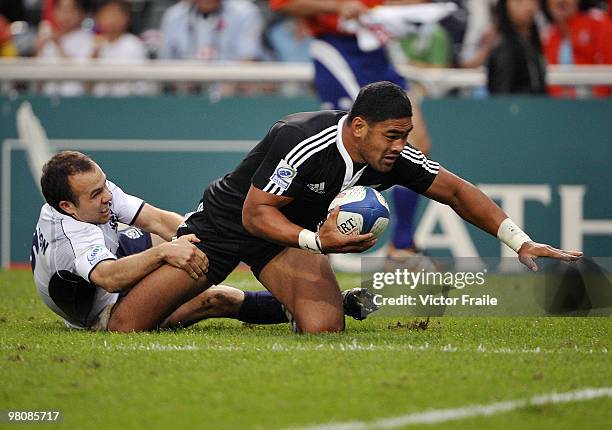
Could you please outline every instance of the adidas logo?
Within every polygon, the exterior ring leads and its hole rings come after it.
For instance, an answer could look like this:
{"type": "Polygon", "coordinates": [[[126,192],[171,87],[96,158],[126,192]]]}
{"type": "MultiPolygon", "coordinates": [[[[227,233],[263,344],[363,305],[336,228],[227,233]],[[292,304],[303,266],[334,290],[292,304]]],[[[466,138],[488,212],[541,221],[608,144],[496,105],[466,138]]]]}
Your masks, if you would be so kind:
{"type": "Polygon", "coordinates": [[[314,184],[307,184],[307,187],[314,192],[320,194],[324,194],[325,190],[324,191],[325,183],[326,182],[320,182],[322,183],[314,184]]]}

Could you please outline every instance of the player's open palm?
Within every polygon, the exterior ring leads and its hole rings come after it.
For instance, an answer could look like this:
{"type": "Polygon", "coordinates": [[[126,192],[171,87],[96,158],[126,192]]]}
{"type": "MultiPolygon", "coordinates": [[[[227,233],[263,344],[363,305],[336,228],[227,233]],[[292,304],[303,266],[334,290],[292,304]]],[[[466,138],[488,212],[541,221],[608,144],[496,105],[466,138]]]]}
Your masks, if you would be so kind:
{"type": "Polygon", "coordinates": [[[525,242],[518,251],[518,256],[521,263],[522,263],[534,272],[538,270],[538,267],[535,261],[538,257],[545,257],[552,258],[564,261],[577,261],[584,253],[577,251],[563,250],[555,248],[549,245],[531,241],[529,242],[525,242]]]}
{"type": "Polygon", "coordinates": [[[169,264],[178,268],[185,270],[193,279],[197,279],[207,273],[209,264],[207,256],[193,244],[198,242],[194,235],[187,235],[163,245],[164,249],[164,260],[169,264]]]}
{"type": "Polygon", "coordinates": [[[372,233],[353,235],[346,235],[339,232],[337,225],[337,221],[340,210],[337,206],[330,214],[328,218],[322,225],[319,230],[319,238],[322,252],[327,253],[357,253],[365,251],[375,245],[376,239],[372,233]]]}

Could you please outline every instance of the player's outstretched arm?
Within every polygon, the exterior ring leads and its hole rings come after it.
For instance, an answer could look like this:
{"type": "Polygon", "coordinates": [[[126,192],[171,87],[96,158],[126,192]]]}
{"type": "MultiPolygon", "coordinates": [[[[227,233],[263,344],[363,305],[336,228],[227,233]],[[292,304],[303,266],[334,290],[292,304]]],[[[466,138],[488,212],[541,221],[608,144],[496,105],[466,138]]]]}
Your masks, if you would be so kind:
{"type": "Polygon", "coordinates": [[[258,237],[290,247],[301,248],[316,253],[336,253],[361,252],[373,246],[376,242],[372,234],[348,236],[342,234],[337,230],[335,218],[339,215],[337,209],[323,225],[318,233],[309,231],[287,219],[280,209],[291,202],[294,198],[283,196],[279,196],[265,192],[251,185],[244,204],[242,214],[243,225],[248,232],[258,237]]]}
{"type": "Polygon", "coordinates": [[[494,203],[491,199],[475,186],[445,169],[441,166],[439,172],[429,189],[424,194],[424,195],[441,203],[449,205],[462,218],[494,236],[496,235],[502,221],[508,217],[499,206],[494,203]]]}
{"type": "Polygon", "coordinates": [[[441,167],[439,173],[430,187],[424,194],[428,197],[452,207],[455,212],[468,222],[497,237],[517,252],[520,261],[532,270],[537,270],[535,259],[539,257],[548,257],[568,261],[574,261],[582,256],[582,252],[556,249],[549,245],[536,243],[507,217],[501,208],[480,190],[470,183],[441,167]]]}
{"type": "Polygon", "coordinates": [[[169,242],[176,234],[178,227],[183,220],[182,216],[176,213],[160,209],[149,204],[145,203],[142,209],[134,222],[134,225],[146,231],[157,235],[169,242]]]}
{"type": "Polygon", "coordinates": [[[164,243],[137,254],[132,255],[116,260],[106,260],[101,262],[90,272],[89,277],[90,282],[110,292],[119,292],[131,287],[165,263],[169,264],[184,270],[194,279],[200,279],[208,271],[208,260],[205,254],[192,244],[198,240],[192,235],[187,235],[172,242],[164,243]]]}

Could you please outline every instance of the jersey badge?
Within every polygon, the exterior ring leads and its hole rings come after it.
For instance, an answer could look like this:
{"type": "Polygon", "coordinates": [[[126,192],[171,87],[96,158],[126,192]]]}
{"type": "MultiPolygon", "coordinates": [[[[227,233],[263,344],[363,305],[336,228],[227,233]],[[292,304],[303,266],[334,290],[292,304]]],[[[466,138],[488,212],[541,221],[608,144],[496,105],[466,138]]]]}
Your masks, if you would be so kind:
{"type": "Polygon", "coordinates": [[[88,262],[92,265],[96,262],[100,254],[103,252],[104,248],[99,245],[95,246],[89,250],[87,257],[88,262]]]}
{"type": "Polygon", "coordinates": [[[293,180],[297,174],[297,170],[291,166],[283,159],[282,159],[277,166],[274,172],[270,178],[270,180],[278,186],[285,192],[290,186],[293,180]]]}

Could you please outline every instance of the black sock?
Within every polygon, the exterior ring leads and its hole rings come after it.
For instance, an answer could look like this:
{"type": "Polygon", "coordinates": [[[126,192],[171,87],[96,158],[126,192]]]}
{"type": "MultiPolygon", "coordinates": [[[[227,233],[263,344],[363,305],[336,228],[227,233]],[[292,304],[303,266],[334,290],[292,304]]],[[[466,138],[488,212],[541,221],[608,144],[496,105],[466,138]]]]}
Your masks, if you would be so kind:
{"type": "Polygon", "coordinates": [[[289,322],[281,304],[269,291],[244,291],[244,300],[238,315],[239,320],[247,323],[256,324],[276,324],[289,322]]]}

